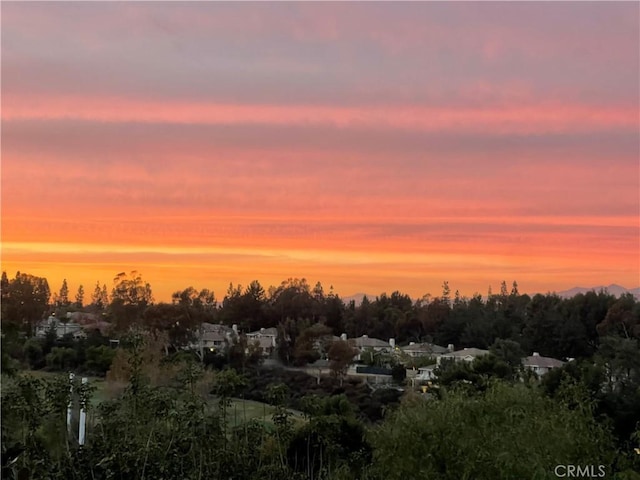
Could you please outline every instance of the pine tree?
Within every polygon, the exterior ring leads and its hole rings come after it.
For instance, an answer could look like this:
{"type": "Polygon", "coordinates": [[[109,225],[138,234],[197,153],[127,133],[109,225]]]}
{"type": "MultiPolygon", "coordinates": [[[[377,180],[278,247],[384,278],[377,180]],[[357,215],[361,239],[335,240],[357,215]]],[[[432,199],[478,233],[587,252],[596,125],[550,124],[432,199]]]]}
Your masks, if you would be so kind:
{"type": "Polygon", "coordinates": [[[109,304],[108,295],[106,284],[103,284],[101,288],[100,283],[98,280],[95,287],[91,299],[91,303],[100,309],[106,308],[109,304]]]}
{"type": "Polygon", "coordinates": [[[100,294],[100,298],[101,302],[105,309],[109,304],[109,298],[106,284],[103,284],[102,289],[100,294]]]}
{"type": "Polygon", "coordinates": [[[75,297],[75,301],[77,308],[81,308],[83,307],[84,299],[84,290],[83,285],[80,285],[77,292],[75,297]]]}
{"type": "Polygon", "coordinates": [[[94,291],[91,297],[91,301],[92,305],[94,305],[100,308],[104,308],[105,305],[102,304],[101,299],[101,289],[100,282],[98,281],[95,286],[94,291]]]}
{"type": "Polygon", "coordinates": [[[443,302],[447,305],[450,305],[450,295],[451,291],[449,286],[448,281],[444,281],[442,288],[443,288],[442,297],[443,302]]]}
{"type": "Polygon", "coordinates": [[[57,298],[57,302],[58,306],[64,307],[69,305],[69,290],[66,279],[63,279],[63,282],[61,287],[57,298]]]}
{"type": "Polygon", "coordinates": [[[507,284],[506,286],[506,281],[502,281],[501,286],[500,295],[501,297],[505,297],[508,295],[507,284]]]}

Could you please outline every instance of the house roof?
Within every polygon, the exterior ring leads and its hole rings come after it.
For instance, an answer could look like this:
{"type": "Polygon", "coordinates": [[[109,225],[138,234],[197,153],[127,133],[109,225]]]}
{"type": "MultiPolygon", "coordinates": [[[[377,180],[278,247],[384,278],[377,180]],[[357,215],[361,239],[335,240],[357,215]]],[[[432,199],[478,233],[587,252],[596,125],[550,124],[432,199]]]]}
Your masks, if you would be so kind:
{"type": "Polygon", "coordinates": [[[355,345],[359,348],[381,348],[390,347],[389,343],[379,339],[375,338],[371,338],[365,335],[357,338],[351,339],[355,345]]]}
{"type": "Polygon", "coordinates": [[[523,359],[523,365],[526,367],[556,368],[565,365],[563,361],[553,358],[549,357],[545,357],[538,355],[533,355],[527,357],[523,359]]]}
{"type": "Polygon", "coordinates": [[[247,333],[246,335],[249,336],[276,336],[278,335],[278,331],[276,327],[269,327],[271,328],[266,328],[262,329],[252,332],[247,333]]]}
{"type": "Polygon", "coordinates": [[[490,351],[476,348],[464,348],[464,349],[442,355],[444,357],[463,358],[469,356],[473,357],[477,357],[489,354],[490,351]]]}
{"type": "Polygon", "coordinates": [[[429,354],[443,354],[449,351],[445,348],[434,344],[426,343],[420,343],[416,344],[400,347],[402,351],[407,352],[415,352],[429,354]]]}
{"type": "Polygon", "coordinates": [[[208,323],[205,322],[201,324],[202,331],[205,333],[214,332],[222,335],[231,334],[233,333],[233,329],[225,325],[208,323]]]}

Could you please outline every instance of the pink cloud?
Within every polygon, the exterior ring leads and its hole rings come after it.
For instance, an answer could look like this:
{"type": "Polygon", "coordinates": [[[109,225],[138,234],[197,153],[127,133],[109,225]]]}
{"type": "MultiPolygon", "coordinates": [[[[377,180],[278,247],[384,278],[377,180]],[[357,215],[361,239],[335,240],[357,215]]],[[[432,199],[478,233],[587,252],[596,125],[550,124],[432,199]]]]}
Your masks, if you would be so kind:
{"type": "Polygon", "coordinates": [[[301,105],[287,106],[281,105],[210,104],[199,102],[153,102],[122,98],[80,97],[44,97],[6,95],[3,101],[2,121],[33,119],[77,119],[107,122],[135,122],[232,125],[240,124],[289,125],[320,125],[325,124],[341,127],[372,127],[417,130],[433,132],[453,131],[530,134],[537,133],[581,132],[597,129],[637,129],[640,125],[636,107],[592,107],[576,104],[536,104],[507,106],[499,108],[436,108],[400,106],[396,107],[352,107],[301,105]]]}

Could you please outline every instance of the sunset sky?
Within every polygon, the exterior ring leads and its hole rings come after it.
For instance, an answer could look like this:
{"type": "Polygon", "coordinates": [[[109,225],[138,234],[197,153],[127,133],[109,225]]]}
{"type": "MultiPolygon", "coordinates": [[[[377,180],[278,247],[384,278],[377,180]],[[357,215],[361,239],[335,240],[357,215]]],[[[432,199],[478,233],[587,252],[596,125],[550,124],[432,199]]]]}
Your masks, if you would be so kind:
{"type": "Polygon", "coordinates": [[[168,301],[172,292],[190,286],[212,289],[221,301],[230,282],[245,285],[257,278],[266,288],[292,276],[332,286],[341,296],[399,290],[414,297],[440,294],[443,280],[466,296],[517,280],[522,291],[531,293],[617,283],[629,288],[640,286],[640,4],[636,2],[436,3],[211,3],[125,2],[19,3],[1,2],[2,103],[2,267],[11,278],[18,270],[47,278],[54,292],[67,277],[72,294],[81,282],[89,296],[97,280],[110,286],[117,272],[136,270],[151,284],[157,301],[168,301]]]}

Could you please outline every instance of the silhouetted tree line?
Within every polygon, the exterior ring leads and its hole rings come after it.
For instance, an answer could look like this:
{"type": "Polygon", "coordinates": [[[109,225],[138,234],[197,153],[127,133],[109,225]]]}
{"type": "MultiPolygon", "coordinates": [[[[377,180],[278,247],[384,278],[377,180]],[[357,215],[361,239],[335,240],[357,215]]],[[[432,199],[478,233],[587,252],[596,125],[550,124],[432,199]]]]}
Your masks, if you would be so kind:
{"type": "Polygon", "coordinates": [[[589,358],[596,352],[601,337],[614,334],[627,338],[640,338],[640,303],[629,293],[618,298],[604,291],[579,294],[571,298],[563,298],[551,293],[534,295],[520,294],[515,280],[510,289],[503,281],[499,293],[475,294],[471,298],[461,297],[457,291],[452,297],[449,285],[444,282],[441,296],[427,295],[416,301],[401,292],[383,293],[373,299],[365,297],[359,305],[352,301],[345,303],[331,288],[327,294],[319,281],[313,287],[304,279],[291,278],[265,290],[257,280],[244,287],[231,284],[219,304],[213,292],[205,289],[199,291],[191,287],[173,294],[171,303],[154,303],[151,286],[136,272],[117,274],[110,295],[106,295],[106,286],[97,283],[89,305],[81,305],[83,292],[79,291],[75,303],[69,302],[66,279],[52,304],[47,279],[19,273],[9,281],[5,272],[2,276],[2,332],[19,331],[32,335],[36,323],[55,311],[60,318],[67,311],[81,309],[99,314],[111,324],[114,336],[125,331],[135,324],[153,331],[167,333],[169,346],[184,345],[203,322],[235,324],[243,333],[276,326],[279,332],[278,354],[287,364],[293,361],[296,342],[309,328],[323,326],[319,333],[339,336],[345,332],[349,337],[368,336],[387,340],[394,337],[397,344],[426,341],[444,346],[488,348],[498,339],[513,340],[526,352],[559,358],[589,358]]]}

